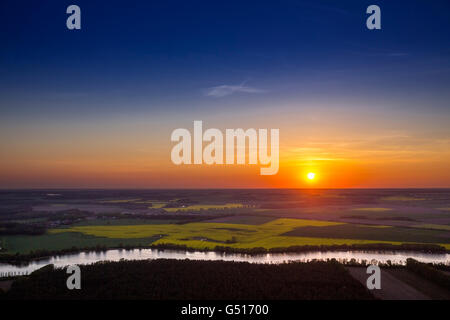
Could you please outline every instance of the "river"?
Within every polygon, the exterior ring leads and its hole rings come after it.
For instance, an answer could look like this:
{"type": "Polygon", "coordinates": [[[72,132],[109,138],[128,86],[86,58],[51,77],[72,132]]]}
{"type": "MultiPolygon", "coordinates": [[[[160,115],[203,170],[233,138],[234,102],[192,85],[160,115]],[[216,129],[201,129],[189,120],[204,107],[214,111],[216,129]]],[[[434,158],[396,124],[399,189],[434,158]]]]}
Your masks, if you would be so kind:
{"type": "Polygon", "coordinates": [[[352,251],[336,251],[293,253],[270,253],[257,255],[235,254],[228,254],[216,252],[205,252],[197,251],[191,252],[170,250],[150,249],[133,249],[129,250],[121,249],[111,249],[101,252],[83,252],[61,255],[39,260],[33,261],[25,265],[18,266],[4,263],[0,263],[0,276],[11,274],[21,275],[28,274],[48,264],[53,264],[57,267],[62,267],[77,264],[89,264],[101,261],[118,261],[122,259],[131,260],[160,259],[181,259],[204,260],[212,261],[216,260],[248,262],[253,263],[282,263],[290,261],[298,261],[307,262],[315,259],[320,260],[325,260],[334,258],[341,261],[354,259],[359,262],[364,261],[378,263],[385,263],[390,260],[394,264],[404,264],[407,258],[413,258],[419,261],[429,263],[439,263],[450,264],[450,254],[446,253],[442,254],[435,254],[416,252],[402,252],[398,251],[380,252],[352,251]]]}

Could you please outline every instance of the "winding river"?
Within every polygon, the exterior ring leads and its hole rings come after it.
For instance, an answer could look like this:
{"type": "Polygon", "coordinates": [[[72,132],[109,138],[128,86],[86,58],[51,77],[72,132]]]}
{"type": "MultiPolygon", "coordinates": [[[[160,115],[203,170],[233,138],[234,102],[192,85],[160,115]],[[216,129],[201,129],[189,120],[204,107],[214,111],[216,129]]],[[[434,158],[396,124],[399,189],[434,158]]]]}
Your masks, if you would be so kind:
{"type": "Polygon", "coordinates": [[[61,255],[39,260],[33,261],[28,264],[19,266],[4,263],[0,263],[0,276],[13,275],[21,275],[28,274],[48,264],[53,264],[57,267],[62,267],[75,264],[89,264],[101,261],[118,261],[122,259],[131,260],[160,259],[180,259],[205,260],[212,261],[216,260],[248,262],[253,263],[284,263],[290,261],[300,261],[305,262],[313,260],[325,260],[334,258],[341,261],[354,259],[359,262],[364,260],[368,262],[379,263],[385,263],[390,260],[394,264],[404,264],[407,258],[413,258],[419,261],[430,263],[439,263],[450,264],[450,254],[446,253],[442,254],[433,254],[417,252],[377,252],[355,251],[335,251],[315,252],[293,253],[272,253],[256,255],[234,254],[228,254],[216,252],[205,252],[197,251],[191,252],[170,250],[150,249],[133,249],[129,250],[121,249],[111,249],[101,252],[83,252],[61,255]]]}

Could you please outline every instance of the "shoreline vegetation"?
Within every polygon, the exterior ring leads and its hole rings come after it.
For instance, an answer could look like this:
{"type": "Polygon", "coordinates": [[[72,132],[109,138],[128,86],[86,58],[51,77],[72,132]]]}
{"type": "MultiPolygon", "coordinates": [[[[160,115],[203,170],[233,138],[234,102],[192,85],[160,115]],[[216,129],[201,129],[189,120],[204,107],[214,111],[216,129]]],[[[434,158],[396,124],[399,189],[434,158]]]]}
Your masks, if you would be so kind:
{"type": "Polygon", "coordinates": [[[214,252],[226,254],[236,254],[253,255],[293,253],[319,252],[334,251],[355,251],[378,252],[419,252],[433,254],[441,254],[450,253],[445,247],[434,244],[412,244],[406,243],[399,245],[380,243],[374,243],[372,244],[334,245],[308,245],[300,246],[278,247],[267,249],[262,247],[248,248],[236,248],[224,246],[217,246],[214,248],[192,248],[185,245],[167,244],[157,244],[141,246],[130,245],[112,246],[110,247],[98,245],[94,247],[87,247],[81,248],[75,247],[59,250],[39,250],[25,254],[17,254],[0,253],[0,263],[16,265],[25,265],[38,260],[48,259],[54,256],[58,256],[86,252],[104,252],[110,250],[124,250],[145,249],[168,250],[191,252],[214,252]]]}

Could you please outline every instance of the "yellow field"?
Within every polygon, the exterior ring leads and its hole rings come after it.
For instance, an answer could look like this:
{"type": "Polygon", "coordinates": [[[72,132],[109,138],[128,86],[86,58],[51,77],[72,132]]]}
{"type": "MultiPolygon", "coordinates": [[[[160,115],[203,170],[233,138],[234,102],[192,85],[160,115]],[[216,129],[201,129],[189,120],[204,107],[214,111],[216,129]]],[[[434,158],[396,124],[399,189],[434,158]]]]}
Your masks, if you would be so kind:
{"type": "Polygon", "coordinates": [[[205,204],[191,205],[186,207],[178,208],[165,208],[163,209],[169,212],[184,211],[192,210],[193,211],[203,210],[214,209],[225,209],[242,208],[245,206],[239,203],[227,203],[225,204],[205,204]]]}
{"type": "MultiPolygon", "coordinates": [[[[343,245],[381,243],[402,244],[399,242],[372,240],[320,238],[284,236],[281,235],[298,227],[313,226],[322,227],[343,224],[341,223],[313,220],[289,219],[279,219],[260,225],[253,225],[218,223],[190,223],[182,225],[174,224],[158,224],[114,226],[75,226],[65,229],[53,229],[48,231],[52,233],[77,232],[93,236],[112,238],[143,238],[155,236],[162,237],[152,244],[168,244],[185,245],[192,248],[201,249],[207,248],[212,249],[219,245],[235,248],[250,248],[261,247],[265,248],[286,247],[297,245],[343,245]]],[[[444,245],[447,249],[450,245],[444,245]]]]}
{"type": "Polygon", "coordinates": [[[167,203],[161,202],[152,202],[152,206],[147,207],[150,208],[163,208],[166,204],[167,203]]]}
{"type": "Polygon", "coordinates": [[[278,219],[261,225],[252,225],[217,223],[191,223],[182,225],[174,224],[158,224],[115,226],[75,226],[65,229],[53,229],[49,230],[50,233],[73,232],[78,232],[89,235],[112,238],[142,238],[161,235],[162,239],[154,243],[165,243],[184,244],[193,247],[213,247],[227,241],[232,241],[232,236],[236,243],[230,244],[231,246],[254,247],[253,243],[262,241],[270,237],[274,237],[298,227],[305,226],[324,226],[340,224],[339,223],[311,220],[289,219],[278,219]],[[208,241],[203,241],[200,239],[208,239],[208,241]]]}
{"type": "Polygon", "coordinates": [[[116,200],[108,200],[100,201],[100,203],[112,203],[110,204],[119,203],[123,203],[136,202],[140,200],[141,199],[118,199],[116,200]]]}

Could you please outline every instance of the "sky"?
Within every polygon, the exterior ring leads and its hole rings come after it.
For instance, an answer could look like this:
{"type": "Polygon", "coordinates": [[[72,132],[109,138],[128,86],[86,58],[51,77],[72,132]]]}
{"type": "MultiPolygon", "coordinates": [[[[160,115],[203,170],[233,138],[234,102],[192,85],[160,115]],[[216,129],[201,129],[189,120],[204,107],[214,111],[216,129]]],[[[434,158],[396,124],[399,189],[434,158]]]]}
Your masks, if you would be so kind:
{"type": "Polygon", "coordinates": [[[446,1],[256,1],[82,1],[38,1],[2,0],[0,6],[0,188],[379,188],[450,187],[450,3],[446,1]],[[177,128],[193,129],[193,120],[202,120],[204,128],[263,128],[280,130],[280,167],[277,175],[260,176],[260,165],[175,165],[170,161],[172,131],[177,128]],[[66,9],[71,3],[81,7],[81,30],[68,30],[66,9]],[[375,3],[381,8],[381,30],[368,30],[366,8],[375,3]],[[314,181],[306,178],[308,172],[316,173],[314,181]]]}

